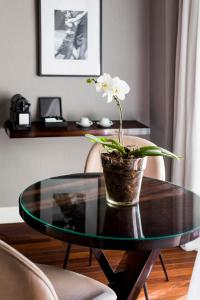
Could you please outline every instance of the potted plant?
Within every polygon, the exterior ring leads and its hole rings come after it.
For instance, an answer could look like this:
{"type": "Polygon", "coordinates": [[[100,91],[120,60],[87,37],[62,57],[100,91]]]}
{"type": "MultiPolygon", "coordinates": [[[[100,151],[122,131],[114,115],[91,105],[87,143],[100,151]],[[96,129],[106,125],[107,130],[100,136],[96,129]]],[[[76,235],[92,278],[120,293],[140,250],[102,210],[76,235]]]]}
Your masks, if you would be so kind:
{"type": "Polygon", "coordinates": [[[149,146],[139,147],[136,145],[132,147],[124,146],[123,141],[123,111],[121,101],[125,100],[125,95],[129,93],[130,89],[127,83],[117,77],[112,78],[110,75],[105,73],[105,74],[96,79],[91,78],[86,81],[89,83],[94,83],[97,92],[103,92],[103,97],[107,97],[107,103],[114,101],[119,109],[119,116],[120,124],[118,134],[118,139],[114,139],[103,137],[98,137],[88,134],[86,136],[91,142],[95,142],[101,144],[105,150],[101,155],[102,164],[106,187],[106,194],[107,200],[110,204],[119,206],[134,205],[138,203],[142,180],[144,170],[146,166],[147,156],[165,156],[171,158],[179,158],[178,156],[169,151],[157,146],[149,146]]]}

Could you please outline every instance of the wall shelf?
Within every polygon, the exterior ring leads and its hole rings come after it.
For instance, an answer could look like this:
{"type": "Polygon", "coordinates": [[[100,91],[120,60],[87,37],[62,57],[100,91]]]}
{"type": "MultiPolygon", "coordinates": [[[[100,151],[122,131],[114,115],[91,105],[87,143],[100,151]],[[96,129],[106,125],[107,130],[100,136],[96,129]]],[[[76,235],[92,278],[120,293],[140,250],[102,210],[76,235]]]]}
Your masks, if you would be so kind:
{"type": "MultiPolygon", "coordinates": [[[[96,123],[89,128],[85,129],[78,127],[74,121],[68,121],[68,126],[63,128],[45,128],[41,122],[32,122],[32,127],[30,131],[17,131],[13,130],[11,122],[9,120],[5,122],[4,128],[7,134],[10,138],[24,138],[59,137],[70,137],[83,136],[86,134],[93,134],[99,136],[116,135],[118,131],[117,130],[119,127],[119,121],[113,121],[113,126],[109,128],[103,128],[99,127],[96,123]]],[[[124,135],[150,135],[150,128],[147,126],[137,121],[123,120],[124,135]]]]}

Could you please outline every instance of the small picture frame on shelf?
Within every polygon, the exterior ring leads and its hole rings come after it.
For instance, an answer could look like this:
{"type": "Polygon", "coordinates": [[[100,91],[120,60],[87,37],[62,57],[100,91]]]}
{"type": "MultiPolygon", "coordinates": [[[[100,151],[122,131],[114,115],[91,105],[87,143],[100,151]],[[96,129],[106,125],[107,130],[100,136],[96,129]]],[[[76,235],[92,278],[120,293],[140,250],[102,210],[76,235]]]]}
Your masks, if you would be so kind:
{"type": "Polygon", "coordinates": [[[101,22],[102,0],[39,0],[40,24],[39,28],[40,36],[40,52],[39,75],[44,76],[99,76],[101,73],[101,22]]]}
{"type": "Polygon", "coordinates": [[[39,98],[39,102],[40,116],[42,121],[45,127],[67,127],[67,123],[65,119],[63,119],[62,114],[62,105],[61,98],[59,97],[41,97],[39,98]]]}

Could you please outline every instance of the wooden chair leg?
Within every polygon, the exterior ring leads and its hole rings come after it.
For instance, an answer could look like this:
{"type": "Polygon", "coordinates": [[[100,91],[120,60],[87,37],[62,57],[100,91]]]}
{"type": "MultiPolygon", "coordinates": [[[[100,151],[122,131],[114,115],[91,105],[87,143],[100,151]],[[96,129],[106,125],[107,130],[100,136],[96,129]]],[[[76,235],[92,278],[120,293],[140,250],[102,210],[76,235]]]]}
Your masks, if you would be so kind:
{"type": "Polygon", "coordinates": [[[93,255],[92,250],[90,247],[89,258],[89,266],[93,265],[92,264],[92,253],[93,255]]]}
{"type": "Polygon", "coordinates": [[[145,299],[148,300],[149,300],[148,293],[147,283],[145,283],[143,287],[144,291],[145,299]]]}
{"type": "Polygon", "coordinates": [[[165,275],[166,281],[169,281],[169,279],[166,268],[165,269],[165,265],[161,254],[159,254],[160,263],[161,263],[163,270],[165,275]]]}
{"type": "Polygon", "coordinates": [[[63,265],[63,269],[66,269],[68,261],[69,256],[71,249],[71,243],[68,243],[65,256],[63,265]]]}

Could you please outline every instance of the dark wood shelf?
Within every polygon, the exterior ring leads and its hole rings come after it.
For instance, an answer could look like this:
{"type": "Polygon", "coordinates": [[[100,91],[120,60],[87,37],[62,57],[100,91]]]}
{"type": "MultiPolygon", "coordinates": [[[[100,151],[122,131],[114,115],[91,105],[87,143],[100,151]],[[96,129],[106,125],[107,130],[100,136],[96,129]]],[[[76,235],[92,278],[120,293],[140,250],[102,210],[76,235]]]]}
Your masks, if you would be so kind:
{"type": "MultiPolygon", "coordinates": [[[[68,137],[83,136],[86,134],[93,134],[99,136],[116,135],[118,131],[119,125],[119,121],[114,121],[112,127],[106,128],[99,127],[96,123],[89,128],[78,127],[74,121],[67,121],[67,127],[48,128],[44,127],[41,122],[32,122],[32,126],[31,130],[27,131],[17,131],[13,129],[10,121],[9,120],[5,122],[5,130],[7,134],[10,138],[27,138],[50,137],[68,137]]],[[[146,135],[150,134],[150,128],[147,126],[137,121],[133,121],[125,120],[123,123],[124,135],[146,135]]]]}

